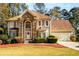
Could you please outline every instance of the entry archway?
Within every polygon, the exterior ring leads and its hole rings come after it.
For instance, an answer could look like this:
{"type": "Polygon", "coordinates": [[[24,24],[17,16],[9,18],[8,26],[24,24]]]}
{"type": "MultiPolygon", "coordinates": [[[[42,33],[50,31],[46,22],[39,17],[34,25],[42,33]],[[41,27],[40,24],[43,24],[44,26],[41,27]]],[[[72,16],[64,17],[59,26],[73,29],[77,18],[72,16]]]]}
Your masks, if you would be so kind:
{"type": "Polygon", "coordinates": [[[26,21],[24,27],[24,38],[27,39],[31,39],[32,33],[32,25],[30,21],[26,21]]]}

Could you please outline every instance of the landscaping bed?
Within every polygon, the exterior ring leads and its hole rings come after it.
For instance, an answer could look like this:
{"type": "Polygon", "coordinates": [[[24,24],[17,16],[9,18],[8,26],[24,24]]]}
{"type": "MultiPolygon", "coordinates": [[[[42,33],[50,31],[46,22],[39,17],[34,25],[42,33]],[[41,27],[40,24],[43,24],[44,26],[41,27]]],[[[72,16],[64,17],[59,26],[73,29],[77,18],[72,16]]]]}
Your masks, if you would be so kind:
{"type": "Polygon", "coordinates": [[[54,44],[42,43],[31,43],[27,44],[19,43],[17,44],[7,44],[3,45],[5,44],[1,45],[0,44],[0,48],[2,48],[13,47],[26,46],[49,46],[58,48],[62,48],[66,47],[59,44],[54,44]]]}

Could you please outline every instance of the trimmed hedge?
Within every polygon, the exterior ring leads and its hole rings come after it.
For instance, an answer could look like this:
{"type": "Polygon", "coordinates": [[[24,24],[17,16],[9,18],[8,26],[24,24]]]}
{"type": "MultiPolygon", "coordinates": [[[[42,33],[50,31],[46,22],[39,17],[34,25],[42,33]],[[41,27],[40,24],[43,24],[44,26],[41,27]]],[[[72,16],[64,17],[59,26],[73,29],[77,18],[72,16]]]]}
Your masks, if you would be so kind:
{"type": "Polygon", "coordinates": [[[56,43],[57,42],[57,38],[55,36],[51,35],[47,37],[47,43],[56,43]]]}
{"type": "Polygon", "coordinates": [[[17,40],[15,38],[11,40],[11,44],[16,43],[17,43],[17,40]]]}
{"type": "Polygon", "coordinates": [[[57,41],[57,39],[47,39],[47,42],[50,43],[56,43],[57,41]]]}
{"type": "Polygon", "coordinates": [[[45,41],[46,40],[41,38],[39,39],[35,39],[35,43],[44,43],[45,41]]]}
{"type": "Polygon", "coordinates": [[[57,38],[55,36],[51,35],[47,37],[47,39],[39,37],[37,37],[33,40],[28,43],[56,43],[57,42],[57,38]]]}
{"type": "Polygon", "coordinates": [[[45,38],[37,37],[35,39],[30,42],[31,43],[45,43],[45,38]]]}

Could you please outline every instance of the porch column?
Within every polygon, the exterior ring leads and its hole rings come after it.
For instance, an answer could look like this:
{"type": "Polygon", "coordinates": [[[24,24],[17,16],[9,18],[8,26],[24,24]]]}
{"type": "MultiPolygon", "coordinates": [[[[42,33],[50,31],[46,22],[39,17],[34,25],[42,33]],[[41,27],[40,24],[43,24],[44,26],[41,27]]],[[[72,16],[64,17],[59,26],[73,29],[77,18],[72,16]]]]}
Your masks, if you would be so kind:
{"type": "Polygon", "coordinates": [[[9,27],[9,21],[7,26],[8,28],[8,34],[9,36],[10,27],[9,29],[10,25],[9,27]]]}
{"type": "Polygon", "coordinates": [[[24,36],[23,29],[24,31],[23,24],[23,20],[22,23],[22,28],[21,26],[22,32],[22,38],[24,38],[24,36]]]}

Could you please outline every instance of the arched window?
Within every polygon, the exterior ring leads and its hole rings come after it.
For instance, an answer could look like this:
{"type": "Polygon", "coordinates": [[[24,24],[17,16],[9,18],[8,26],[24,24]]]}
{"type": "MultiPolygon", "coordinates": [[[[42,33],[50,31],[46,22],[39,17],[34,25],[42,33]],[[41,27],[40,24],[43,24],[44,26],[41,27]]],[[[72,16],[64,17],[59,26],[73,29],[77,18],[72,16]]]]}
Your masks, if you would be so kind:
{"type": "Polygon", "coordinates": [[[30,22],[26,22],[26,28],[31,28],[31,23],[30,22]]]}
{"type": "Polygon", "coordinates": [[[48,21],[46,21],[46,26],[48,26],[48,21]]]}

